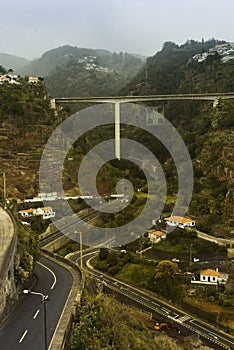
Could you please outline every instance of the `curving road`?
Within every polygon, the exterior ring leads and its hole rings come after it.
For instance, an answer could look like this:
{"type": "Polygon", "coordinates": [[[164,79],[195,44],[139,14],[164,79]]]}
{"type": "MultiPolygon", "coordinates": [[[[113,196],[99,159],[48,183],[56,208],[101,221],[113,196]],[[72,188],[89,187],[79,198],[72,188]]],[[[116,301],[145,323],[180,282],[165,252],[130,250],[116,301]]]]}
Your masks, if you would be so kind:
{"type": "MultiPolygon", "coordinates": [[[[40,350],[45,349],[44,324],[43,311],[43,304],[40,296],[28,294],[9,317],[4,327],[0,332],[0,345],[1,350],[40,350]]],[[[66,301],[71,289],[73,280],[71,274],[68,270],[48,259],[42,258],[35,268],[35,274],[37,278],[37,282],[31,291],[39,292],[48,295],[48,300],[46,303],[47,327],[47,344],[49,345],[64,307],[66,301]]]]}
{"type": "MultiPolygon", "coordinates": [[[[104,287],[111,289],[112,293],[116,293],[123,296],[128,304],[130,302],[145,310],[152,313],[154,319],[160,319],[164,322],[171,322],[177,329],[181,331],[181,334],[190,335],[195,333],[199,334],[201,340],[206,344],[214,349],[230,349],[234,350],[234,342],[232,337],[218,329],[218,328],[211,325],[194,316],[184,312],[183,310],[173,306],[157,298],[146,292],[132,286],[119,280],[102,273],[92,268],[88,262],[91,257],[97,254],[98,250],[93,249],[93,251],[90,251],[83,255],[83,260],[85,269],[94,275],[104,287]]],[[[79,253],[72,255],[72,260],[78,263],[80,258],[79,253]]]]}

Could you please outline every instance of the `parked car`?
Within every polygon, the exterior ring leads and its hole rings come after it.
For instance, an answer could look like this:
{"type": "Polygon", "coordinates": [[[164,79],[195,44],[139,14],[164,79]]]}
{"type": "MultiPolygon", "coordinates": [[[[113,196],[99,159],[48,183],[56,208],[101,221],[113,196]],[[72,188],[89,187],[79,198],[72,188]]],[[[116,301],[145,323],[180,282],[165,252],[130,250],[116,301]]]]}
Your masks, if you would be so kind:
{"type": "Polygon", "coordinates": [[[195,258],[194,256],[193,261],[194,262],[199,262],[201,260],[199,258],[195,258]]]}

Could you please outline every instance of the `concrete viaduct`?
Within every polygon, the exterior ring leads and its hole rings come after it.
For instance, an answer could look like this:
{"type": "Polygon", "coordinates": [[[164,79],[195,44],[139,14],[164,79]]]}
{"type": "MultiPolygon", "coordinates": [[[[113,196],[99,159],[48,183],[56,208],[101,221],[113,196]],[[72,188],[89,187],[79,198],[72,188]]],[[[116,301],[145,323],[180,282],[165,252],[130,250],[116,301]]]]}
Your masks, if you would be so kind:
{"type": "Polygon", "coordinates": [[[147,102],[154,101],[193,101],[197,100],[204,101],[213,101],[213,107],[217,106],[220,100],[234,99],[234,91],[229,93],[216,93],[194,94],[181,94],[159,95],[133,96],[121,96],[99,97],[73,97],[55,98],[51,99],[51,108],[56,109],[56,104],[73,103],[111,103],[115,104],[115,154],[117,159],[121,159],[120,150],[120,122],[120,104],[125,103],[147,102]]]}

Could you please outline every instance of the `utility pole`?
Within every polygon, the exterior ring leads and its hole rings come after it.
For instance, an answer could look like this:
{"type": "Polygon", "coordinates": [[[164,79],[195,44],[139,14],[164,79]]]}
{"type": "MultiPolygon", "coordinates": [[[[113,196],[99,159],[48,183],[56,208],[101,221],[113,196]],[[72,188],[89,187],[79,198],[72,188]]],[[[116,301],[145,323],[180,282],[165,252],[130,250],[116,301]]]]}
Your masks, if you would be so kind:
{"type": "Polygon", "coordinates": [[[80,230],[80,268],[82,271],[83,267],[83,258],[82,243],[82,233],[80,230]]]}
{"type": "Polygon", "coordinates": [[[80,240],[79,238],[80,250],[80,268],[82,271],[83,267],[83,255],[82,240],[82,232],[80,231],[81,232],[74,231],[75,236],[78,232],[79,234],[79,236],[80,240]]]}
{"type": "Polygon", "coordinates": [[[190,265],[192,262],[192,242],[190,245],[189,256],[190,265]]]}
{"type": "Polygon", "coordinates": [[[3,203],[5,209],[6,207],[6,179],[5,172],[1,173],[3,174],[3,203]]]}
{"type": "Polygon", "coordinates": [[[121,159],[120,150],[120,102],[115,102],[115,154],[116,158],[120,160],[121,159]]]}

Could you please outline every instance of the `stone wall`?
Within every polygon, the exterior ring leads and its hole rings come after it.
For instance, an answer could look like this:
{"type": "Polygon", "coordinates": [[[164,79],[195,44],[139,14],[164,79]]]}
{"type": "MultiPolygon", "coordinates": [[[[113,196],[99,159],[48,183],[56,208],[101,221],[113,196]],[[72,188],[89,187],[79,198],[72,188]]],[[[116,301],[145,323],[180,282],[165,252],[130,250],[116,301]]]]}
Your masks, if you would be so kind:
{"type": "Polygon", "coordinates": [[[4,310],[11,304],[11,300],[15,300],[17,296],[16,291],[16,287],[14,277],[14,259],[16,251],[17,245],[17,234],[13,218],[7,211],[0,207],[0,320],[4,314],[4,310]]]}

